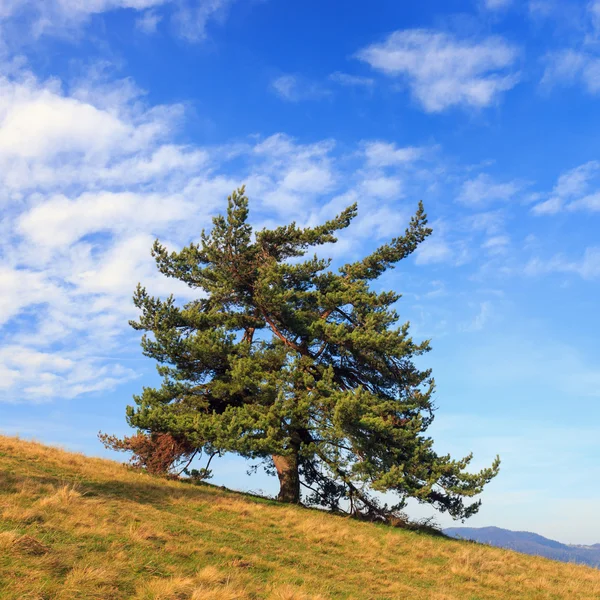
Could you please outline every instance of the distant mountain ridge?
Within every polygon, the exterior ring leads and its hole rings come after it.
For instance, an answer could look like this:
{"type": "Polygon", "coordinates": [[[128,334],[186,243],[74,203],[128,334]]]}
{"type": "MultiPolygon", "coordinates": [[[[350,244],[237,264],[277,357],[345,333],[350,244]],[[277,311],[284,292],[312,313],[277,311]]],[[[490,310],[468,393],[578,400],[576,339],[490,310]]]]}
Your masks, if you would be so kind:
{"type": "Polygon", "coordinates": [[[574,562],[600,568],[600,543],[588,546],[582,545],[567,545],[531,532],[515,531],[494,527],[473,528],[465,527],[452,527],[443,530],[445,534],[452,537],[470,540],[516,551],[526,554],[540,556],[564,562],[574,562]]]}

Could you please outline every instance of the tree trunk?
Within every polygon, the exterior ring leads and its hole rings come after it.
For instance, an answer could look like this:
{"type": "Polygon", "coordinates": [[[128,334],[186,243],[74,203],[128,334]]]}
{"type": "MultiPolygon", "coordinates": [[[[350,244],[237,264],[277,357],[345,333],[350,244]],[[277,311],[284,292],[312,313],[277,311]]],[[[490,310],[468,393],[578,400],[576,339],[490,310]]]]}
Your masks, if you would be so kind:
{"type": "Polygon", "coordinates": [[[300,481],[298,467],[298,459],[297,452],[293,454],[284,456],[280,455],[273,455],[272,458],[276,469],[280,484],[280,490],[277,499],[282,502],[297,504],[300,503],[300,481]]]}

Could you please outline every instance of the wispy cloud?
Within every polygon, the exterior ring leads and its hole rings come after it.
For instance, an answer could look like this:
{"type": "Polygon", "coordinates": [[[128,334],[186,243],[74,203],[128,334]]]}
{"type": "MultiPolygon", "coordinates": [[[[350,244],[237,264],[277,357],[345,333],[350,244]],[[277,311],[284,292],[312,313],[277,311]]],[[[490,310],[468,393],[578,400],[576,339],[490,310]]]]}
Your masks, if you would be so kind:
{"type": "Polygon", "coordinates": [[[396,199],[402,196],[402,181],[397,177],[390,177],[383,175],[375,175],[364,179],[361,184],[361,190],[369,196],[376,198],[396,199]]]}
{"type": "Polygon", "coordinates": [[[551,215],[566,210],[576,211],[580,210],[593,212],[600,211],[600,161],[589,161],[589,162],[567,171],[560,176],[551,193],[546,195],[546,199],[538,203],[532,208],[532,212],[537,215],[551,215]]]}
{"type": "Polygon", "coordinates": [[[44,35],[57,35],[62,36],[76,32],[89,21],[92,16],[124,9],[142,13],[135,19],[135,26],[146,33],[153,33],[164,15],[168,15],[178,33],[191,42],[199,41],[205,38],[208,22],[224,20],[230,6],[236,0],[42,0],[10,0],[0,3],[0,22],[18,28],[27,27],[28,35],[34,39],[44,35]]]}
{"type": "Polygon", "coordinates": [[[481,40],[461,39],[447,33],[424,29],[395,31],[382,42],[373,44],[359,51],[357,57],[375,69],[391,77],[397,77],[406,83],[415,98],[427,112],[440,112],[453,106],[486,107],[497,101],[502,93],[515,86],[519,78],[512,68],[517,58],[517,49],[501,37],[491,37],[481,40]]]}
{"type": "Polygon", "coordinates": [[[338,71],[330,74],[329,79],[334,82],[344,86],[368,88],[372,88],[375,82],[373,78],[362,76],[353,75],[338,71]]]}
{"type": "Polygon", "coordinates": [[[569,44],[561,48],[548,52],[543,59],[545,66],[541,86],[549,90],[555,87],[573,86],[579,85],[588,93],[594,95],[600,94],[600,0],[590,0],[584,3],[554,3],[550,5],[548,14],[553,16],[555,20],[563,26],[567,24],[569,44]]]}
{"type": "Polygon", "coordinates": [[[600,93],[600,56],[583,50],[566,49],[548,54],[545,59],[546,65],[541,82],[542,86],[549,88],[559,85],[569,85],[582,84],[588,93],[596,95],[600,93]]]}
{"type": "Polygon", "coordinates": [[[461,224],[465,231],[481,231],[491,236],[497,235],[504,230],[506,219],[506,213],[502,210],[489,210],[487,211],[471,214],[462,219],[462,223],[461,224]]]}
{"type": "Polygon", "coordinates": [[[514,198],[522,188],[523,184],[515,181],[503,182],[497,182],[486,174],[480,174],[475,178],[464,182],[457,199],[460,203],[471,206],[484,205],[490,204],[496,202],[505,202],[514,198]]]}
{"type": "Polygon", "coordinates": [[[590,280],[600,278],[600,247],[590,247],[585,250],[583,256],[579,259],[568,259],[562,255],[557,255],[549,259],[542,259],[538,258],[530,260],[525,267],[525,273],[528,275],[537,276],[549,273],[559,273],[574,274],[578,275],[584,279],[590,280]]]}
{"type": "Polygon", "coordinates": [[[87,393],[113,390],[118,386],[137,377],[136,371],[116,363],[103,364],[97,358],[76,353],[59,354],[55,352],[42,352],[22,346],[5,346],[0,351],[0,389],[6,397],[11,390],[20,389],[22,395],[20,399],[41,403],[55,397],[69,399],[87,393]]]}
{"type": "Polygon", "coordinates": [[[194,42],[200,41],[206,38],[207,32],[207,25],[211,20],[222,21],[226,16],[228,11],[235,0],[203,0],[199,1],[187,0],[179,0],[177,7],[173,15],[173,21],[177,27],[180,34],[189,41],[194,42]]]}
{"type": "Polygon", "coordinates": [[[453,252],[449,244],[443,239],[430,238],[423,243],[416,251],[416,263],[420,265],[424,265],[449,262],[453,257],[453,252]]]}
{"type": "Polygon", "coordinates": [[[596,34],[600,34],[600,0],[590,0],[587,5],[587,10],[589,17],[590,22],[593,29],[596,34]]]}
{"type": "Polygon", "coordinates": [[[557,2],[554,0],[529,0],[527,5],[529,16],[534,19],[539,20],[546,19],[555,13],[557,9],[557,2]]]}
{"type": "Polygon", "coordinates": [[[483,0],[483,5],[487,10],[494,11],[502,10],[508,8],[513,2],[513,0],[483,0]]]}
{"type": "Polygon", "coordinates": [[[502,254],[506,252],[508,247],[510,243],[510,238],[506,235],[497,235],[489,238],[483,242],[481,247],[486,250],[491,254],[502,254]]]}
{"type": "Polygon", "coordinates": [[[468,332],[476,332],[481,331],[489,320],[492,314],[492,304],[488,301],[484,301],[479,304],[477,313],[472,319],[472,320],[461,327],[462,330],[468,332]]]}
{"type": "Polygon", "coordinates": [[[282,99],[291,102],[298,102],[308,100],[320,100],[331,96],[332,92],[321,84],[316,82],[310,81],[300,75],[287,74],[278,77],[271,81],[270,87],[273,92],[282,99]]]}
{"type": "Polygon", "coordinates": [[[147,34],[151,34],[156,32],[159,24],[163,18],[158,12],[151,10],[146,10],[142,15],[137,18],[135,22],[138,29],[143,32],[147,34]]]}

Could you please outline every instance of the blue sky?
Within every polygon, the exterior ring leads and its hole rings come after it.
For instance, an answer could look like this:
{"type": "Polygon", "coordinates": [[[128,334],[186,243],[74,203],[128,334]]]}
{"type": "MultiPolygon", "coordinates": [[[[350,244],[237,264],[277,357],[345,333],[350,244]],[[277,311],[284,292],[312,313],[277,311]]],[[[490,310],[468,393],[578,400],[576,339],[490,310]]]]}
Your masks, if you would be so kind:
{"type": "MultiPolygon", "coordinates": [[[[488,465],[498,452],[503,460],[502,472],[484,494],[482,510],[469,524],[532,530],[567,542],[600,543],[600,522],[596,516],[600,485],[600,369],[598,296],[600,275],[600,153],[596,134],[600,124],[600,1],[498,0],[397,2],[237,0],[0,0],[0,430],[90,453],[108,455],[96,438],[97,430],[125,434],[124,409],[134,393],[156,381],[153,365],[141,356],[138,337],[126,324],[135,314],[130,295],[139,280],[157,295],[173,291],[184,301],[191,292],[157,276],[148,250],[155,236],[175,249],[197,238],[232,189],[245,181],[256,226],[295,220],[303,224],[317,223],[357,200],[360,217],[329,252],[339,261],[355,258],[402,230],[421,198],[436,232],[417,253],[379,283],[404,294],[398,308],[417,338],[432,338],[433,351],[422,360],[435,371],[438,411],[432,430],[439,452],[475,453],[475,466],[488,465]]],[[[237,488],[273,492],[273,482],[264,476],[247,478],[243,462],[229,456],[216,465],[215,482],[237,488]]],[[[414,516],[429,514],[421,507],[413,506],[414,516]]]]}

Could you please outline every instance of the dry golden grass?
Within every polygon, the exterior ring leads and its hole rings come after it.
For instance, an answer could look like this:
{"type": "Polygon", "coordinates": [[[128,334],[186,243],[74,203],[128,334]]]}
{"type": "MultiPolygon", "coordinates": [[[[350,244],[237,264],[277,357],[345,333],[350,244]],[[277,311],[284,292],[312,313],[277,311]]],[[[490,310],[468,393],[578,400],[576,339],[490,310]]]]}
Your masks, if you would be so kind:
{"type": "Polygon", "coordinates": [[[600,571],[483,546],[345,519],[316,511],[281,505],[208,486],[197,486],[151,477],[110,461],[86,457],[0,435],[0,598],[8,600],[136,599],[141,600],[303,600],[353,599],[358,600],[410,599],[421,600],[553,599],[600,600],[600,571]]]}

